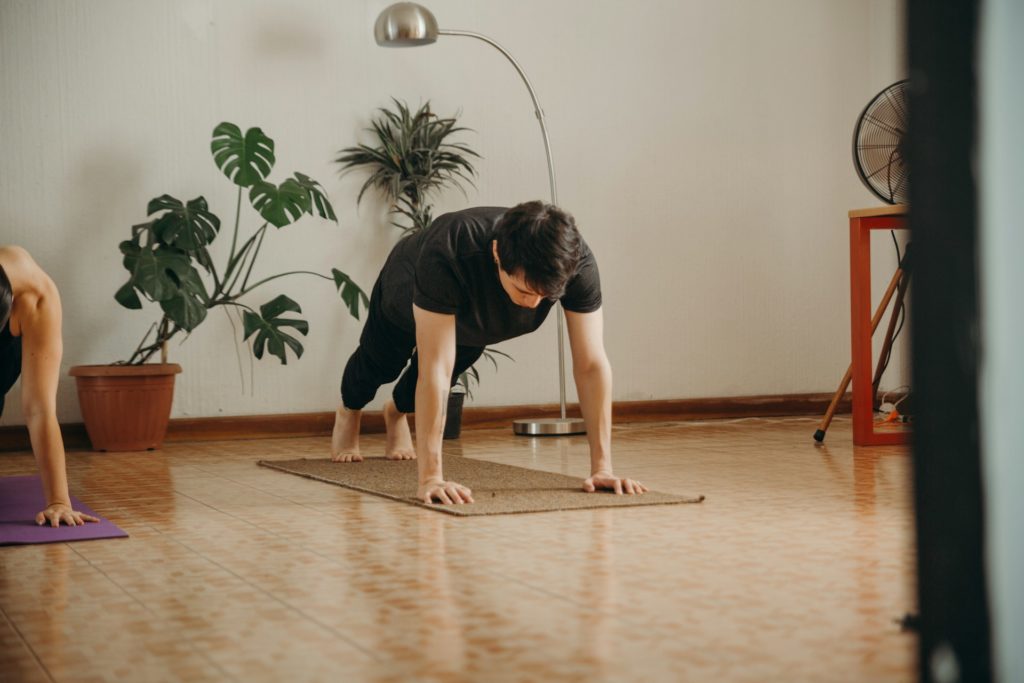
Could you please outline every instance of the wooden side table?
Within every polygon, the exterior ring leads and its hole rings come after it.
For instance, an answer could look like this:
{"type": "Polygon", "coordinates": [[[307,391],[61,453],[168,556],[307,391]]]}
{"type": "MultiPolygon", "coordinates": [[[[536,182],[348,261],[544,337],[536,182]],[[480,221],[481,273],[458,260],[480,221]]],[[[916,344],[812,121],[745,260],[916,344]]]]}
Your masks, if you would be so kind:
{"type": "Polygon", "coordinates": [[[907,205],[893,205],[881,207],[849,211],[850,238],[852,389],[853,437],[855,445],[881,445],[906,443],[909,439],[910,429],[896,429],[888,431],[875,431],[873,419],[871,290],[871,263],[870,238],[872,230],[891,230],[906,229],[907,205]]]}

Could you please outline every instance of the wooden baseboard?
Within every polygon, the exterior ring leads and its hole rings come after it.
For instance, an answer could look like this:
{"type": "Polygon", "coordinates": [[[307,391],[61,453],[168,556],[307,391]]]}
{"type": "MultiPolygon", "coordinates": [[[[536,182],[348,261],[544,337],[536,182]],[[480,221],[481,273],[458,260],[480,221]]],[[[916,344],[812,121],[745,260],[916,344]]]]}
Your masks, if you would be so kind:
{"type": "MultiPolygon", "coordinates": [[[[613,406],[613,419],[616,424],[636,422],[675,421],[752,417],[824,415],[832,394],[805,394],[615,402],[613,406]]],[[[248,416],[172,419],[168,428],[166,442],[207,441],[330,435],[334,420],[334,412],[303,413],[248,416]]],[[[546,417],[558,417],[560,411],[557,404],[492,407],[465,407],[463,414],[463,429],[483,429],[509,426],[513,420],[546,417]]],[[[23,451],[31,449],[25,426],[0,427],[0,451],[23,451]]],[[[66,449],[89,449],[90,445],[83,423],[70,423],[61,426],[66,449]]],[[[371,412],[364,415],[362,424],[364,433],[382,433],[385,427],[380,412],[371,412]]],[[[850,394],[841,401],[837,413],[850,413],[850,394]]],[[[578,404],[568,406],[569,415],[579,416],[578,404]]]]}

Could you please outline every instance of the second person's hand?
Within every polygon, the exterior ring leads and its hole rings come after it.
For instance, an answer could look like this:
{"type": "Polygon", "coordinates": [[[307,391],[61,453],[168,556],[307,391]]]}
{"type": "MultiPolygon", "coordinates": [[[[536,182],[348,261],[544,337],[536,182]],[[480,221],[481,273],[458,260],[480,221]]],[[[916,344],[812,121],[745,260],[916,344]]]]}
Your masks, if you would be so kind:
{"type": "Polygon", "coordinates": [[[74,510],[70,506],[60,503],[50,504],[45,510],[38,513],[35,520],[38,525],[44,525],[48,523],[53,527],[58,527],[62,523],[68,526],[80,526],[84,525],[88,522],[99,522],[99,518],[74,510]]]}

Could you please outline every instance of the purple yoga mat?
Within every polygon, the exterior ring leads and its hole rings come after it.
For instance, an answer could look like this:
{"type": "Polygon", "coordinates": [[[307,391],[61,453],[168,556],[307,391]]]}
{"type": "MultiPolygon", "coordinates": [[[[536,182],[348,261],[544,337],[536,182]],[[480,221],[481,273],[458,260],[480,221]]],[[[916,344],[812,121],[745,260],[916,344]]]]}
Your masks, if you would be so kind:
{"type": "MultiPolygon", "coordinates": [[[[8,545],[63,542],[107,538],[127,537],[129,535],[109,521],[101,518],[101,522],[72,527],[62,525],[57,528],[46,525],[36,525],[35,515],[46,507],[39,476],[0,477],[0,546],[8,545]]],[[[98,517],[91,509],[72,495],[72,505],[75,510],[98,517]]]]}

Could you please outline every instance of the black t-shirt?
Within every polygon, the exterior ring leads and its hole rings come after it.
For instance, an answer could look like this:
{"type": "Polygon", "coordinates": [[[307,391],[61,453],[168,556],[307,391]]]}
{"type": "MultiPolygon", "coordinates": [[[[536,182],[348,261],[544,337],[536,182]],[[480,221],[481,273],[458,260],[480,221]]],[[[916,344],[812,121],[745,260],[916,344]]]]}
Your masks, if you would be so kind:
{"type": "MultiPolygon", "coordinates": [[[[507,209],[498,207],[479,207],[441,215],[429,227],[401,240],[391,252],[380,276],[382,305],[385,316],[396,325],[410,332],[414,332],[413,303],[425,310],[456,316],[457,345],[486,346],[534,331],[542,324],[554,303],[545,298],[536,309],[521,307],[513,303],[501,285],[492,251],[492,243],[495,225],[507,209]]],[[[596,261],[589,247],[584,243],[580,266],[560,301],[566,310],[583,313],[596,311],[601,305],[600,279],[596,261]]]]}

